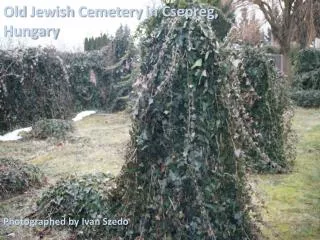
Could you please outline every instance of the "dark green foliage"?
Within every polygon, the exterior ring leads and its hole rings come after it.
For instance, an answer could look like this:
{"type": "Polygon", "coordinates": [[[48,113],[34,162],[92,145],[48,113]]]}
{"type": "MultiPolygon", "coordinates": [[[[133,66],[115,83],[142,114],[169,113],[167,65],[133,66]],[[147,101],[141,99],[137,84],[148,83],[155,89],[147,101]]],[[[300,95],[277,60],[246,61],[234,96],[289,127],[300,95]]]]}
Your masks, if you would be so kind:
{"type": "Polygon", "coordinates": [[[266,53],[275,54],[280,54],[280,49],[278,47],[270,46],[272,45],[267,45],[263,47],[263,48],[266,53]]]}
{"type": "MultiPolygon", "coordinates": [[[[164,18],[156,26],[142,41],[141,75],[136,84],[140,96],[135,109],[131,134],[131,146],[127,156],[127,160],[117,181],[117,186],[110,201],[112,215],[130,217],[130,224],[127,229],[109,228],[105,239],[169,239],[182,240],[231,239],[235,240],[256,239],[255,231],[249,216],[250,203],[245,181],[245,157],[252,148],[259,153],[259,149],[255,146],[250,126],[250,116],[244,107],[248,100],[241,95],[240,81],[237,77],[237,71],[231,61],[234,57],[229,55],[219,48],[213,29],[212,23],[206,19],[164,18]],[[152,36],[157,36],[156,41],[152,36]]],[[[260,157],[266,161],[270,161],[266,155],[260,151],[260,157]]],[[[247,96],[254,97],[254,91],[247,96]]]]}
{"type": "Polygon", "coordinates": [[[131,42],[131,36],[129,27],[127,25],[123,27],[122,24],[117,30],[115,34],[114,42],[115,48],[115,55],[117,59],[118,60],[119,60],[125,55],[127,50],[129,49],[131,42]]]}
{"type": "Polygon", "coordinates": [[[38,168],[32,165],[24,163],[19,160],[12,159],[0,158],[0,199],[6,198],[14,194],[21,193],[27,190],[31,187],[38,187],[42,185],[44,181],[43,175],[38,168]]]}
{"type": "Polygon", "coordinates": [[[299,52],[295,60],[295,64],[294,62],[296,72],[298,73],[302,73],[311,71],[319,68],[320,66],[320,50],[312,48],[308,48],[310,49],[304,49],[300,51],[299,52]]]}
{"type": "MultiPolygon", "coordinates": [[[[215,31],[216,37],[219,41],[223,41],[227,35],[235,19],[234,14],[230,11],[231,5],[227,4],[222,6],[220,0],[214,1],[190,1],[193,2],[208,2],[208,5],[200,4],[206,9],[214,9],[217,14],[219,18],[210,20],[211,24],[215,31]],[[222,9],[218,8],[221,7],[222,9]]],[[[168,18],[163,16],[161,8],[157,15],[149,18],[140,25],[140,28],[147,34],[151,34],[154,28],[157,28],[159,23],[163,18],[168,18]]],[[[167,1],[166,5],[167,5],[174,9],[179,9],[188,8],[188,1],[182,0],[176,1],[167,1]]],[[[139,36],[143,34],[138,27],[138,32],[139,36]]]]}
{"type": "Polygon", "coordinates": [[[300,90],[293,92],[291,96],[292,98],[298,106],[309,108],[316,107],[316,108],[320,107],[320,90],[300,90]]]}
{"type": "Polygon", "coordinates": [[[34,138],[41,139],[54,138],[61,139],[65,139],[68,133],[72,132],[74,129],[73,122],[71,121],[55,119],[47,119],[43,120],[40,120],[33,124],[32,127],[32,131],[27,134],[27,136],[34,138]]]}
{"type": "Polygon", "coordinates": [[[72,104],[72,97],[70,93],[70,89],[71,85],[67,71],[62,59],[54,49],[28,48],[30,49],[17,49],[5,51],[0,51],[0,130],[7,130],[17,125],[24,126],[42,118],[57,118],[66,119],[70,114],[70,108],[72,104]]]}
{"type": "Polygon", "coordinates": [[[126,24],[125,26],[121,25],[117,30],[114,37],[113,36],[109,36],[105,34],[102,35],[102,34],[98,37],[85,38],[84,45],[84,51],[100,50],[104,47],[108,46],[113,45],[115,49],[115,55],[117,59],[118,60],[125,55],[127,50],[128,50],[131,43],[131,36],[130,29],[126,24]]]}
{"type": "Polygon", "coordinates": [[[295,74],[293,82],[292,98],[298,106],[305,107],[320,107],[319,94],[320,96],[320,50],[314,49],[306,49],[299,51],[294,60],[295,68],[295,74]]]}
{"type": "Polygon", "coordinates": [[[316,68],[307,72],[303,72],[299,73],[297,72],[294,78],[294,88],[304,90],[320,90],[320,66],[316,68]]]}
{"type": "Polygon", "coordinates": [[[118,97],[115,102],[112,108],[112,111],[121,111],[125,110],[127,106],[127,102],[129,101],[129,96],[124,96],[126,97],[118,97]]]}
{"type": "Polygon", "coordinates": [[[38,120],[46,118],[66,119],[74,113],[82,110],[95,109],[112,110],[118,97],[126,97],[132,88],[131,72],[134,67],[134,47],[131,41],[122,54],[124,54],[119,60],[115,47],[112,43],[99,51],[92,51],[85,53],[64,53],[51,49],[32,48],[26,49],[18,49],[7,51],[0,51],[0,131],[6,131],[17,126],[26,126],[38,120]]]}
{"type": "Polygon", "coordinates": [[[233,20],[233,15],[231,19],[226,17],[221,9],[216,9],[217,12],[219,16],[217,19],[213,20],[212,21],[212,25],[215,30],[217,38],[221,41],[226,37],[228,33],[231,28],[233,20]]]}
{"type": "MultiPolygon", "coordinates": [[[[92,174],[86,175],[79,177],[72,176],[62,179],[52,186],[45,192],[43,194],[37,204],[37,211],[32,216],[37,219],[47,219],[51,218],[56,219],[63,219],[63,218],[76,220],[80,220],[80,223],[76,230],[78,231],[83,231],[83,237],[85,238],[95,236],[95,239],[101,239],[99,236],[103,230],[103,226],[87,226],[81,224],[82,218],[87,220],[92,219],[99,219],[102,225],[102,219],[111,217],[109,214],[109,207],[107,201],[108,191],[112,186],[112,176],[100,173],[94,175],[92,174]]],[[[66,227],[75,228],[75,226],[66,225],[68,226],[66,227]]]]}
{"type": "Polygon", "coordinates": [[[84,45],[84,50],[86,51],[99,50],[103,48],[105,46],[109,45],[113,38],[105,34],[101,35],[98,37],[85,38],[84,45]]]}
{"type": "Polygon", "coordinates": [[[127,96],[132,89],[132,80],[130,77],[135,59],[135,51],[128,27],[123,27],[121,26],[116,33],[115,37],[110,39],[107,44],[99,51],[92,51],[84,53],[64,54],[63,60],[67,63],[70,80],[73,84],[71,90],[74,95],[74,103],[77,111],[91,108],[108,110],[113,111],[114,105],[117,101],[118,97],[122,97],[127,96]],[[96,82],[92,81],[95,77],[96,82]]]}
{"type": "Polygon", "coordinates": [[[294,60],[295,70],[294,84],[294,88],[298,90],[320,90],[320,50],[314,49],[306,49],[299,51],[294,60]]]}
{"type": "Polygon", "coordinates": [[[85,53],[61,53],[63,59],[67,67],[68,74],[70,79],[71,84],[71,91],[73,98],[74,111],[77,111],[101,108],[102,105],[107,105],[107,99],[103,99],[111,89],[112,80],[110,75],[106,75],[105,66],[114,62],[114,57],[111,48],[105,48],[104,50],[96,51],[92,51],[85,53]],[[96,83],[93,82],[91,78],[95,78],[96,83]]]}
{"type": "Polygon", "coordinates": [[[293,143],[293,132],[291,126],[293,111],[287,89],[285,79],[278,74],[272,62],[263,51],[256,49],[245,49],[240,56],[243,60],[244,72],[240,71],[239,74],[242,79],[241,84],[242,94],[246,97],[252,90],[257,93],[256,99],[251,99],[251,101],[246,107],[254,123],[253,124],[254,131],[259,133],[255,139],[260,147],[268,156],[272,162],[268,164],[261,162],[259,154],[251,153],[251,166],[255,171],[272,172],[283,171],[290,168],[295,157],[295,153],[293,143]],[[282,168],[275,167],[274,163],[281,167],[282,168]]]}

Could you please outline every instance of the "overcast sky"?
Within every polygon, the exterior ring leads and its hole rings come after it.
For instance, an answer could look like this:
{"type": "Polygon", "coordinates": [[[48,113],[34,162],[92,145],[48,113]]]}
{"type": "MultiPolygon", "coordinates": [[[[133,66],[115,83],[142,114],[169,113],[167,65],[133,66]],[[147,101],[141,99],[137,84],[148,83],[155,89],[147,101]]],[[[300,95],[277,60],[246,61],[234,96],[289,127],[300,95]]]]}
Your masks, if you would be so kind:
{"type": "MultiPolygon", "coordinates": [[[[138,25],[146,16],[146,11],[147,7],[156,7],[161,4],[161,0],[0,0],[0,47],[5,48],[12,47],[20,44],[24,46],[52,45],[61,50],[82,51],[85,37],[99,36],[102,33],[114,34],[117,28],[122,24],[126,24],[134,31],[138,25]],[[92,9],[110,9],[114,8],[129,9],[144,9],[143,19],[139,21],[136,17],[132,18],[122,18],[118,17],[114,18],[83,18],[78,15],[78,11],[80,7],[86,7],[92,9]],[[59,38],[55,40],[51,37],[41,38],[37,40],[33,40],[29,38],[8,38],[4,37],[4,32],[5,26],[9,27],[12,26],[17,29],[32,28],[60,28],[59,38]],[[67,8],[68,6],[76,12],[75,18],[34,18],[30,17],[32,8],[41,9],[55,9],[59,7],[63,9],[67,8]],[[28,11],[27,17],[5,17],[5,7],[17,7],[22,10],[25,5],[28,11]]],[[[256,8],[250,8],[249,13],[256,12],[258,19],[262,17],[261,12],[257,12],[256,8]]],[[[235,14],[239,17],[240,14],[235,14]]]]}
{"type": "Polygon", "coordinates": [[[101,33],[105,33],[114,34],[115,30],[122,24],[127,24],[133,31],[137,26],[139,22],[136,18],[82,18],[78,16],[78,9],[82,6],[94,9],[105,9],[116,8],[118,7],[124,9],[146,9],[147,6],[159,5],[160,0],[0,0],[0,7],[1,11],[0,18],[0,44],[4,47],[12,44],[10,42],[19,43],[25,46],[52,45],[61,50],[82,50],[83,46],[83,42],[85,37],[97,36],[101,33]],[[29,38],[19,38],[9,39],[4,37],[4,26],[12,26],[16,28],[60,28],[61,31],[57,40],[50,38],[41,38],[37,40],[33,40],[29,38]],[[65,8],[69,6],[76,11],[76,18],[31,18],[30,15],[33,6],[39,9],[54,9],[58,6],[61,8],[65,8]],[[28,11],[28,18],[5,17],[4,9],[9,6],[18,6],[21,8],[27,5],[28,11]]]}

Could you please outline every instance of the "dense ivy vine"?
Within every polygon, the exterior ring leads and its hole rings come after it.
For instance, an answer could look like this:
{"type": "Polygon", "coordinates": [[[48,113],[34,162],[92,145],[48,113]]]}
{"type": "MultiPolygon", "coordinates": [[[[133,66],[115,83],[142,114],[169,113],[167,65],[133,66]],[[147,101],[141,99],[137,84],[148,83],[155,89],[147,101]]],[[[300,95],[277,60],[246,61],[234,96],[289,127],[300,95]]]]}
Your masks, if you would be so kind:
{"type": "Polygon", "coordinates": [[[295,137],[291,124],[293,115],[293,111],[288,89],[285,79],[277,72],[272,61],[267,56],[264,52],[259,49],[254,49],[246,48],[240,52],[238,56],[242,59],[243,71],[239,70],[239,77],[241,80],[241,92],[245,97],[251,91],[257,94],[254,100],[249,101],[246,107],[253,121],[252,127],[254,132],[256,142],[260,147],[268,156],[271,161],[266,164],[259,160],[260,155],[253,152],[250,153],[251,160],[249,164],[253,170],[265,172],[282,172],[290,170],[296,153],[294,145],[295,137]]]}
{"type": "Polygon", "coordinates": [[[66,118],[69,114],[68,110],[71,104],[71,97],[69,93],[71,85],[66,69],[62,59],[54,49],[44,48],[29,48],[27,49],[17,49],[5,51],[0,51],[0,130],[6,130],[18,125],[25,125],[32,121],[36,121],[43,117],[52,118],[66,118]]]}
{"type": "Polygon", "coordinates": [[[245,106],[248,100],[256,96],[256,92],[248,92],[246,99],[241,93],[241,82],[238,76],[238,71],[234,56],[227,56],[225,51],[220,48],[212,26],[212,22],[196,16],[196,18],[162,18],[161,22],[142,40],[143,54],[141,66],[141,74],[136,83],[139,97],[134,113],[131,137],[131,146],[127,156],[127,160],[117,181],[117,186],[111,193],[110,211],[116,216],[130,218],[130,225],[126,228],[107,228],[107,239],[251,239],[256,239],[256,233],[249,215],[251,208],[245,179],[247,152],[255,150],[266,163],[270,161],[267,155],[256,145],[251,126],[252,119],[245,106]]]}
{"type": "MultiPolygon", "coordinates": [[[[52,48],[35,48],[4,50],[0,51],[0,131],[5,131],[18,126],[25,126],[41,119],[46,118],[55,118],[64,119],[68,118],[75,112],[90,109],[101,109],[111,111],[114,109],[118,98],[123,97],[128,95],[132,88],[131,71],[132,73],[134,58],[134,48],[132,44],[125,52],[125,53],[119,61],[116,55],[116,50],[111,44],[98,51],[91,51],[87,53],[73,53],[59,52],[52,48]]],[[[116,108],[122,110],[125,103],[121,106],[116,108]]]]}

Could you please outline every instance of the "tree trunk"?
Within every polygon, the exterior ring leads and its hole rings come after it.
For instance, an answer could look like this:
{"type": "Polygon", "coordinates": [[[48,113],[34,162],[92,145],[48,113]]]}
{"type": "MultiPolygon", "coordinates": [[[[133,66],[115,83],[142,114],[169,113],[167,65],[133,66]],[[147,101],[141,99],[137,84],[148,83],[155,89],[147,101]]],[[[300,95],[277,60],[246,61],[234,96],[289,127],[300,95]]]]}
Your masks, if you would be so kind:
{"type": "Polygon", "coordinates": [[[283,56],[283,72],[287,77],[288,88],[292,86],[292,66],[290,56],[290,38],[288,38],[288,41],[279,41],[280,45],[280,51],[283,56]]]}

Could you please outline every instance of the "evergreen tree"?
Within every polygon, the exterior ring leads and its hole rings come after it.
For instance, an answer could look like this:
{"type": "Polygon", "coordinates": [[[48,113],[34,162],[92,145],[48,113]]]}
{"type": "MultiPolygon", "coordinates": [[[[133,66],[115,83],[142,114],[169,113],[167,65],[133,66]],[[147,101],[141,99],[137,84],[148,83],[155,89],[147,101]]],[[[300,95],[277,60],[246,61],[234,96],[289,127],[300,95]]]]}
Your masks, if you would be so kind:
{"type": "Polygon", "coordinates": [[[106,34],[101,34],[101,35],[97,37],[85,38],[84,47],[85,51],[98,50],[111,43],[112,44],[114,45],[116,58],[119,59],[124,56],[126,52],[130,45],[131,39],[131,34],[130,29],[127,25],[123,26],[121,25],[117,30],[115,34],[115,37],[109,36],[106,34]]]}
{"type": "Polygon", "coordinates": [[[89,43],[88,38],[85,38],[84,46],[84,50],[87,51],[88,51],[88,47],[89,43]]]}

